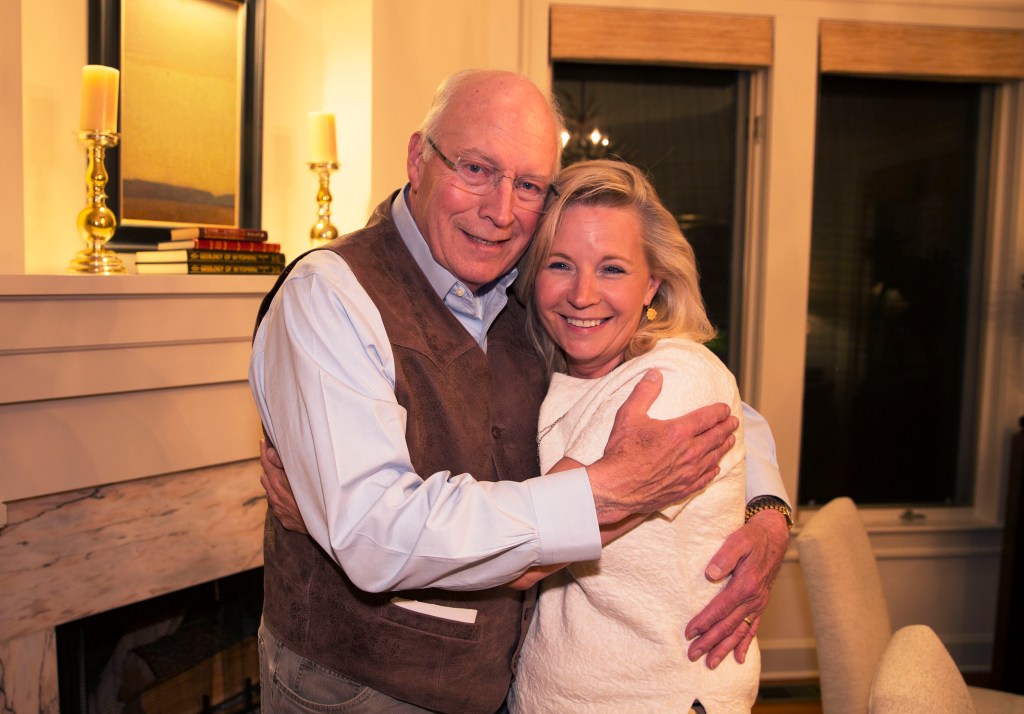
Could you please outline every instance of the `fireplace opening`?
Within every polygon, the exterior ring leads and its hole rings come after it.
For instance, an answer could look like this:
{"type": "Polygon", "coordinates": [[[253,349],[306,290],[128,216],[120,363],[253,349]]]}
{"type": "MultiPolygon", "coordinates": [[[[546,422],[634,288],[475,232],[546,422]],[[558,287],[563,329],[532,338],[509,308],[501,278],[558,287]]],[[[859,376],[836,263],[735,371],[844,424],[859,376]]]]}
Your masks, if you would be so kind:
{"type": "Polygon", "coordinates": [[[257,633],[262,608],[263,568],[259,568],[98,614],[57,627],[58,681],[61,713],[68,714],[238,714],[260,711],[257,633]]]}

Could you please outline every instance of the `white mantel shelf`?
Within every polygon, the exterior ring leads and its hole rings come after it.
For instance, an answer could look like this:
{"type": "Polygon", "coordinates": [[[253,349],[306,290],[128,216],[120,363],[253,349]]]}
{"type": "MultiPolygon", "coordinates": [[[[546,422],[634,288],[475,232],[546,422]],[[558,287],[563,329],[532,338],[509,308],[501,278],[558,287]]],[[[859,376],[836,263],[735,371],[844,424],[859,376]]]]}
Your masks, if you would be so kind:
{"type": "Polygon", "coordinates": [[[260,427],[247,379],[252,332],[259,305],[277,276],[200,276],[76,275],[0,275],[0,383],[0,450],[6,467],[0,477],[0,526],[4,523],[3,503],[241,461],[256,456],[260,427]]]}
{"type": "Polygon", "coordinates": [[[193,275],[113,275],[63,274],[59,275],[0,275],[0,296],[95,295],[193,294],[215,294],[264,295],[273,285],[277,276],[249,275],[215,276],[193,275]]]}

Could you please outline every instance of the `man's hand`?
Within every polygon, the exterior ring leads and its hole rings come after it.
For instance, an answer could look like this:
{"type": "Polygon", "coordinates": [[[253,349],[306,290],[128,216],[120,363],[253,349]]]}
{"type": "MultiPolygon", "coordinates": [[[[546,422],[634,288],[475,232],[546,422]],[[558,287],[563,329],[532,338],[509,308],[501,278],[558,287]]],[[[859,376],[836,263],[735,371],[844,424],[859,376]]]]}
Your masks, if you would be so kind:
{"type": "Polygon", "coordinates": [[[765,510],[756,514],[741,528],[730,536],[716,554],[704,573],[709,581],[717,582],[732,574],[729,584],[688,624],[685,635],[688,640],[693,639],[688,651],[689,660],[696,661],[707,652],[707,666],[713,670],[732,650],[737,661],[742,663],[760,623],[760,616],[768,602],[770,591],[780,568],[789,542],[789,533],[785,517],[775,510],[765,510]]]}
{"type": "Polygon", "coordinates": [[[268,503],[273,513],[286,529],[303,533],[308,533],[300,513],[285,472],[283,463],[279,455],[274,448],[261,439],[260,444],[260,461],[263,471],[261,478],[261,484],[266,491],[268,503]]]}
{"type": "Polygon", "coordinates": [[[593,490],[599,523],[603,525],[612,524],[634,513],[650,513],[691,496],[705,487],[719,471],[718,463],[735,442],[734,432],[738,426],[738,419],[730,415],[726,404],[708,406],[672,420],[652,420],[646,413],[661,391],[662,377],[658,370],[649,370],[617,412],[603,457],[587,468],[593,490]]]}

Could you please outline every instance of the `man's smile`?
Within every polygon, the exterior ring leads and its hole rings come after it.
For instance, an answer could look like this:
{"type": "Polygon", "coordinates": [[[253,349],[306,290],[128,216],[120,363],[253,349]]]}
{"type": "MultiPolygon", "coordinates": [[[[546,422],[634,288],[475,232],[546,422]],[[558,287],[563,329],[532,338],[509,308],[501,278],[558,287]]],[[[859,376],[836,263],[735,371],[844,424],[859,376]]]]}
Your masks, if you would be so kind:
{"type": "Polygon", "coordinates": [[[460,229],[464,236],[465,236],[471,241],[477,244],[489,247],[495,247],[500,245],[506,241],[505,240],[495,241],[487,240],[464,230],[465,229],[460,229]]]}

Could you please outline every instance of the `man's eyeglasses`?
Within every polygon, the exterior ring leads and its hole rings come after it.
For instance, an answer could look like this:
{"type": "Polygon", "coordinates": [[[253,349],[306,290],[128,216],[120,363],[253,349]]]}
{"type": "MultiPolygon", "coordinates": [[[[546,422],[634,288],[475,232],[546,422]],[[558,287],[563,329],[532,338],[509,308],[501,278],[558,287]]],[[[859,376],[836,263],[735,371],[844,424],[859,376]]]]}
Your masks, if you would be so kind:
{"type": "Polygon", "coordinates": [[[444,155],[431,138],[427,137],[428,144],[455,175],[458,180],[458,186],[468,192],[479,195],[485,195],[496,189],[501,180],[507,179],[511,182],[518,205],[530,211],[542,212],[549,192],[555,190],[549,181],[532,177],[512,177],[503,175],[496,167],[480,161],[460,157],[453,161],[444,155]]]}

